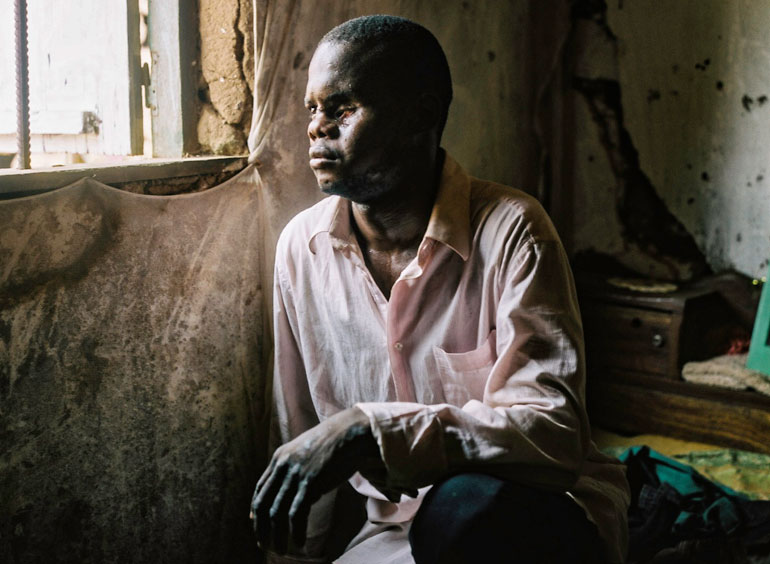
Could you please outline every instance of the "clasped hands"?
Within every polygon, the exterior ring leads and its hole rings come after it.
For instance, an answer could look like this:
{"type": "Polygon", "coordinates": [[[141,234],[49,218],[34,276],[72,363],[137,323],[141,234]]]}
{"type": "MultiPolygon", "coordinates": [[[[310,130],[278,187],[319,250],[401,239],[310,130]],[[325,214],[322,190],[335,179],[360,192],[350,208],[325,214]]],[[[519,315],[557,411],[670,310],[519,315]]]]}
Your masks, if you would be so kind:
{"type": "Polygon", "coordinates": [[[251,516],[259,545],[281,554],[286,552],[290,537],[293,544],[297,546],[304,545],[310,508],[322,495],[334,489],[359,470],[366,476],[385,476],[385,469],[367,417],[359,408],[351,408],[336,414],[277,449],[267,468],[258,481],[251,505],[251,516]]]}

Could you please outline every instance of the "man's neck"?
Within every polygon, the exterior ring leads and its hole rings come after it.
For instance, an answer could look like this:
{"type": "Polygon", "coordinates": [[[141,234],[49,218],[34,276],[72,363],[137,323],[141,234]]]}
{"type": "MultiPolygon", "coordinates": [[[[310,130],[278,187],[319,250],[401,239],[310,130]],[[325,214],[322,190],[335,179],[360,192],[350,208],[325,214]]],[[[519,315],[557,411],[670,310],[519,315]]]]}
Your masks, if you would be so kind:
{"type": "Polygon", "coordinates": [[[364,251],[391,252],[401,252],[417,248],[427,228],[435,200],[443,163],[443,153],[439,153],[433,163],[412,175],[407,184],[399,187],[380,201],[363,204],[354,202],[351,207],[353,224],[360,243],[364,251]]]}

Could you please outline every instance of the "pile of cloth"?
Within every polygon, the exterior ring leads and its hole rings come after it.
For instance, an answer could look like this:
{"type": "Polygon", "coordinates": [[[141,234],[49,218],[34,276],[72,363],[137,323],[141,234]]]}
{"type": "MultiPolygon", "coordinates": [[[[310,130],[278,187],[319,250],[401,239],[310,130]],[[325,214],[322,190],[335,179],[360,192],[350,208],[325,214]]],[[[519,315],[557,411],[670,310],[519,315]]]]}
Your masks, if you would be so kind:
{"type": "Polygon", "coordinates": [[[770,564],[770,501],[757,499],[706,478],[691,467],[657,452],[646,446],[634,446],[619,455],[620,460],[625,463],[632,494],[632,501],[629,511],[629,531],[630,537],[628,561],[635,563],[671,563],[770,564]]]}
{"type": "Polygon", "coordinates": [[[727,354],[704,361],[689,362],[684,365],[682,372],[682,378],[689,382],[738,390],[746,390],[750,389],[766,395],[770,395],[770,377],[759,372],[746,368],[747,354],[727,354]]]}

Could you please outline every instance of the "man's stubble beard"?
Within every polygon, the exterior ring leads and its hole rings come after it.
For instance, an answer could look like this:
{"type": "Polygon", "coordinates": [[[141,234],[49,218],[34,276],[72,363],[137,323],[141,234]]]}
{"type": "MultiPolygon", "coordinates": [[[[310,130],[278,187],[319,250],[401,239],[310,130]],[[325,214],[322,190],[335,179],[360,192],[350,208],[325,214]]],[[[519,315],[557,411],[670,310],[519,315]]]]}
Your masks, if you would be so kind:
{"type": "Polygon", "coordinates": [[[371,203],[394,191],[401,183],[399,176],[395,171],[368,171],[363,174],[349,176],[318,185],[322,192],[328,195],[336,195],[360,204],[366,204],[371,203]]]}

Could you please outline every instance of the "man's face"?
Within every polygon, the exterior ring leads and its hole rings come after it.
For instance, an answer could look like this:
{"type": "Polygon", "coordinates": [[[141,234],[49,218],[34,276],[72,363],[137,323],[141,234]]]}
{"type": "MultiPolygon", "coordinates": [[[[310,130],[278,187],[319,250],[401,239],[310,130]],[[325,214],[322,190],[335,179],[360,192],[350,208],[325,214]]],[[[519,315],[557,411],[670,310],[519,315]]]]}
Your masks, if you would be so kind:
{"type": "Polygon", "coordinates": [[[393,89],[371,63],[364,62],[365,54],[356,52],[355,47],[333,43],[325,43],[319,46],[310,63],[305,103],[311,117],[308,127],[310,165],[323,192],[338,195],[359,203],[371,202],[383,196],[402,181],[408,160],[408,134],[404,134],[403,121],[393,89]]]}

